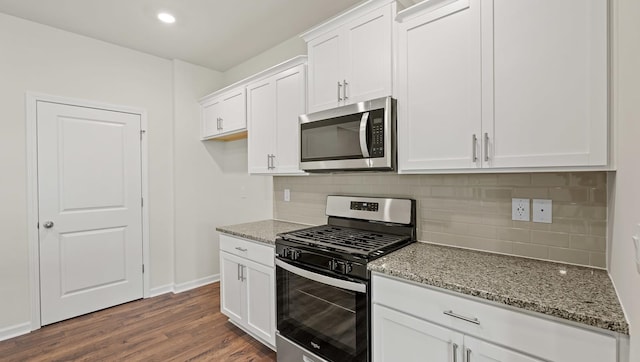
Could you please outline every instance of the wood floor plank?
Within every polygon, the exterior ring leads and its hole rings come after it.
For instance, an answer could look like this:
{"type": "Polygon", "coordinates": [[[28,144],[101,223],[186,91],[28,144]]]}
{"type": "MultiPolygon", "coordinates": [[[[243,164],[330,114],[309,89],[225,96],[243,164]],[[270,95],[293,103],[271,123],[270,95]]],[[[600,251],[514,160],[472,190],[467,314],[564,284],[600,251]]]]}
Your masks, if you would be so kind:
{"type": "Polygon", "coordinates": [[[220,299],[219,283],[215,283],[179,294],[167,294],[148,299],[136,301],[47,326],[26,335],[0,342],[0,361],[6,361],[176,361],[215,361],[272,362],[276,360],[275,353],[227,321],[227,317],[220,313],[220,299]]]}

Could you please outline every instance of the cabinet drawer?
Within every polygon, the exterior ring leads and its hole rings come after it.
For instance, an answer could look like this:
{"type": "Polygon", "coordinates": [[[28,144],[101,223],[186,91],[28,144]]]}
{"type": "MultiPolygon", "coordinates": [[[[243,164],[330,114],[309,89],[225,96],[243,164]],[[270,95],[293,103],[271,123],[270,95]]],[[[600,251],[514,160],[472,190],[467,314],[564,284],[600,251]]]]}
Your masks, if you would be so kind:
{"type": "Polygon", "coordinates": [[[400,311],[443,326],[460,331],[467,335],[473,336],[520,351],[552,361],[575,361],[588,362],[617,361],[617,339],[613,336],[538,317],[521,312],[472,300],[467,297],[453,295],[411,283],[385,277],[374,275],[372,283],[372,303],[384,305],[400,311]],[[449,312],[469,320],[466,321],[444,313],[449,312]]]}
{"type": "Polygon", "coordinates": [[[274,247],[257,243],[252,241],[229,236],[224,234],[220,234],[220,249],[234,255],[237,255],[267,266],[274,267],[274,247]]]}

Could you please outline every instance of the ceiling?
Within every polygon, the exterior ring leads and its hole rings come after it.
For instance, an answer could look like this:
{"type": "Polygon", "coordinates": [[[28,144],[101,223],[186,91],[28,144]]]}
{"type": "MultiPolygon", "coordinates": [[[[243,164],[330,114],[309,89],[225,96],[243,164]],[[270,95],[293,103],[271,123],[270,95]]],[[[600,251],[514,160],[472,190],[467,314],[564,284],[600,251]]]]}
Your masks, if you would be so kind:
{"type": "Polygon", "coordinates": [[[169,59],[178,59],[220,71],[224,71],[302,32],[356,4],[363,0],[45,0],[0,0],[0,12],[169,59]],[[175,15],[176,23],[170,25],[159,22],[156,17],[158,11],[168,11],[175,15]]]}

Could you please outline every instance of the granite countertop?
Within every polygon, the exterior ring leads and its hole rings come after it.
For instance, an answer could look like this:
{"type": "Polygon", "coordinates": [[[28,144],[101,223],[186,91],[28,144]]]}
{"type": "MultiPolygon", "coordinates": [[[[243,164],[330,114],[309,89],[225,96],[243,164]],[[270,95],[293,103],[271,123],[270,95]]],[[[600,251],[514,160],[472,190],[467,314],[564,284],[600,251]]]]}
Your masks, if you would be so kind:
{"type": "Polygon", "coordinates": [[[288,232],[304,228],[311,227],[308,225],[295,223],[275,220],[265,220],[261,221],[217,227],[215,230],[228,234],[264,243],[274,245],[277,234],[288,232]]]}
{"type": "Polygon", "coordinates": [[[629,328],[607,271],[589,268],[449,247],[417,242],[369,263],[368,268],[372,271],[489,300],[507,305],[625,334],[629,334],[629,328]]]}

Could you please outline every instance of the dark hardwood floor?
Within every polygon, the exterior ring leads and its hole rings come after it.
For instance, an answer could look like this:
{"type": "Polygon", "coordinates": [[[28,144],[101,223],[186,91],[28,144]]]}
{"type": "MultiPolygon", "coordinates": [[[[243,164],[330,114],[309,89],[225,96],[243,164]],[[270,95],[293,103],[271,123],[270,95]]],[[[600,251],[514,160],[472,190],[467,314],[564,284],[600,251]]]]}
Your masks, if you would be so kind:
{"type": "Polygon", "coordinates": [[[144,300],[139,300],[44,327],[29,334],[0,342],[0,361],[253,361],[258,362],[275,361],[275,353],[227,321],[227,317],[220,313],[220,303],[219,282],[178,294],[167,294],[144,300]]]}

